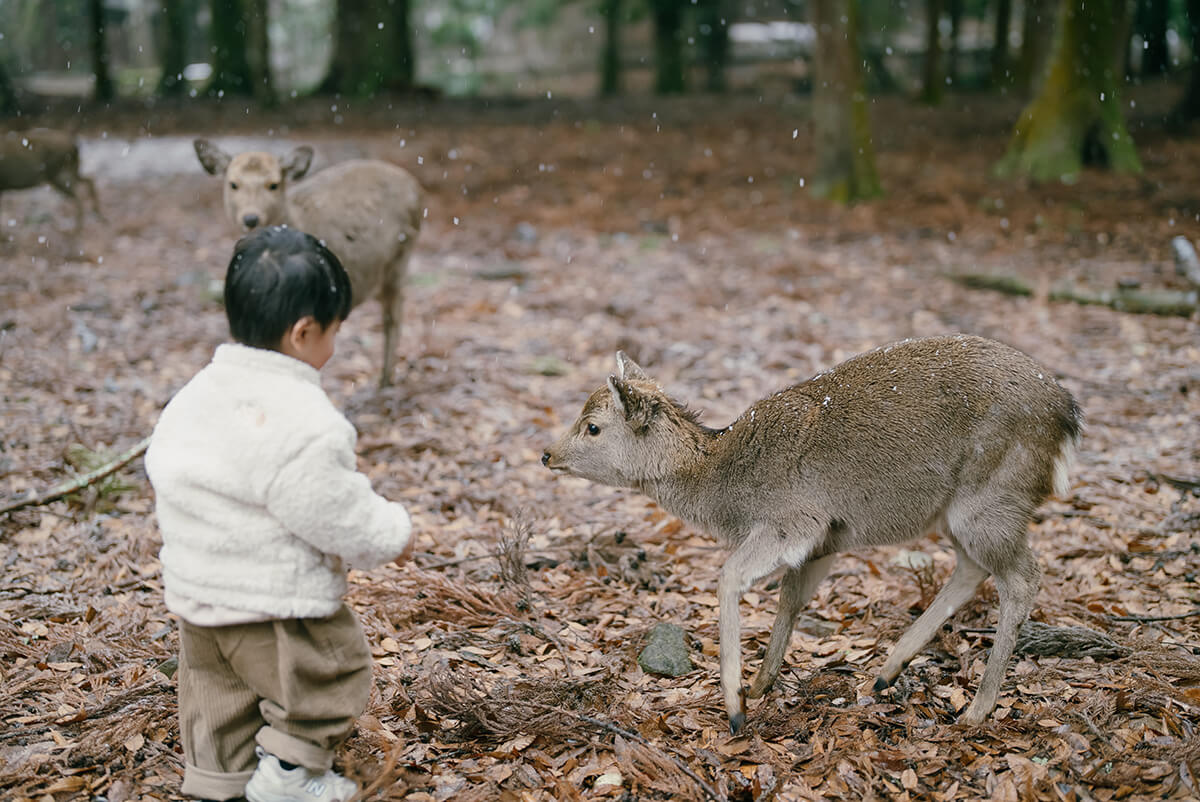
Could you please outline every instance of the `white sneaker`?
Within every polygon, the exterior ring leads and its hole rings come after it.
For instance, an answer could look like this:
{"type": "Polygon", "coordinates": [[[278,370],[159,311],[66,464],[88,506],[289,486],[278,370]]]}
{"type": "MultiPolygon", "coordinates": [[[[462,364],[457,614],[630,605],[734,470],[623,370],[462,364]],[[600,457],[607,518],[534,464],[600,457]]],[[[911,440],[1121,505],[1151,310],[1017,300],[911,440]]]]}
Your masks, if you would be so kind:
{"type": "Polygon", "coordinates": [[[277,757],[256,746],[256,753],[259,759],[258,766],[245,788],[245,796],[248,802],[348,802],[359,790],[357,784],[331,770],[319,774],[300,766],[293,769],[284,769],[277,757]]]}

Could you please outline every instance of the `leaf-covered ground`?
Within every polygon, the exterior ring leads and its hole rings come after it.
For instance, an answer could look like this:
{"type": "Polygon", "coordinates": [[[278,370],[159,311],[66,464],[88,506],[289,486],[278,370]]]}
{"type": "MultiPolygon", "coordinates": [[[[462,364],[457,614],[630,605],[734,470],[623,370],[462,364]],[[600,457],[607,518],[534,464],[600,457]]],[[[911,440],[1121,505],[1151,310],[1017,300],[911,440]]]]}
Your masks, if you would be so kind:
{"type": "MultiPolygon", "coordinates": [[[[352,574],[351,602],[366,623],[378,665],[372,705],[343,751],[339,765],[381,798],[398,799],[1184,799],[1200,794],[1200,628],[1200,497],[1200,322],[1046,300],[1051,284],[1183,289],[1170,259],[1171,236],[1200,237],[1200,142],[1155,126],[1173,93],[1141,91],[1130,117],[1147,172],[1135,178],[1087,172],[1075,185],[1031,186],[988,179],[1019,106],[965,96],[936,111],[885,98],[872,110],[886,199],[844,210],[810,199],[801,182],[814,166],[804,100],[743,98],[473,106],[309,102],[274,112],[207,106],[88,112],[82,121],[109,226],[90,218],[77,248],[68,243],[69,208],[48,191],[5,194],[0,210],[0,504],[65,480],[148,435],[160,408],[225,338],[224,315],[212,297],[233,240],[221,217],[218,182],[186,158],[176,165],[122,163],[148,137],[257,135],[313,144],[327,161],[365,154],[406,165],[429,190],[429,211],[408,287],[401,381],[388,392],[374,389],[381,337],[378,304],[361,306],[345,327],[324,384],[358,428],[361,465],[381,492],[408,505],[419,533],[413,565],[352,574]],[[717,682],[716,585],[722,550],[639,495],[550,476],[538,460],[624,349],[716,426],[759,397],[885,341],[958,330],[999,338],[1037,356],[1078,397],[1089,422],[1068,498],[1047,502],[1030,532],[1045,573],[1033,620],[1107,633],[1117,657],[1020,656],[1011,666],[994,720],[975,730],[954,724],[983,671],[997,598],[988,582],[884,695],[869,692],[887,651],[952,569],[953,552],[938,538],[842,556],[800,622],[778,687],[752,708],[744,736],[728,736],[717,682]],[[647,633],[664,620],[686,628],[696,669],[676,680],[645,674],[636,659],[647,633]],[[967,289],[946,278],[957,271],[1020,277],[1040,289],[1029,299],[967,289]]],[[[181,772],[172,669],[176,630],[163,605],[151,492],[138,461],[108,483],[65,500],[0,516],[0,795],[12,799],[177,799],[181,772]]],[[[742,604],[747,675],[758,665],[777,598],[768,578],[742,604]]]]}

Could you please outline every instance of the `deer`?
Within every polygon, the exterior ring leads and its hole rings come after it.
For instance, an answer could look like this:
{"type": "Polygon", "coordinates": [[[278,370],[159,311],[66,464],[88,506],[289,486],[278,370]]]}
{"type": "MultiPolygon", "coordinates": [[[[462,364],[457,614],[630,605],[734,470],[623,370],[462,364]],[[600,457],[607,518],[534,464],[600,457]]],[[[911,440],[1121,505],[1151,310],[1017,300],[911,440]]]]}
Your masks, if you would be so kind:
{"type": "Polygon", "coordinates": [[[999,598],[998,625],[978,691],[958,721],[977,727],[992,713],[1022,624],[1032,611],[1041,573],[1026,534],[1035,509],[1052,494],[1068,493],[1068,474],[1081,437],[1082,413],[1073,396],[1030,356],[994,340],[962,334],[901,341],[876,348],[755,402],[727,427],[716,429],[702,424],[699,414],[671,396],[623,351],[616,354],[616,373],[590,395],[572,426],[542,454],[541,462],[554,473],[639,491],[688,524],[717,537],[730,549],[718,579],[720,681],[731,733],[738,734],[746,723],[745,700],[763,697],[778,677],[797,617],[829,570],[836,554],[855,549],[908,542],[935,530],[949,540],[956,554],[956,568],[928,607],[896,642],[874,682],[874,692],[886,691],[910,661],[990,574],[999,598]],[[749,689],[743,689],[738,604],[752,583],[782,568],[780,600],[765,655],[749,689]]]}
{"type": "Polygon", "coordinates": [[[82,229],[85,211],[83,202],[75,187],[84,187],[96,216],[103,221],[94,181],[80,173],[80,156],[76,136],[70,133],[46,128],[34,128],[23,131],[8,131],[0,141],[0,191],[28,189],[47,184],[72,201],[75,212],[73,235],[77,237],[82,229]]]}
{"type": "Polygon", "coordinates": [[[379,383],[381,388],[391,385],[402,320],[405,276],[424,214],[423,190],[415,178],[401,167],[381,160],[351,160],[331,165],[300,182],[309,171],[315,151],[304,144],[282,158],[260,150],[231,155],[206,138],[194,140],[195,153],[206,172],[224,178],[223,200],[225,212],[232,225],[243,232],[270,225],[286,225],[304,231],[322,241],[339,258],[351,279],[352,303],[356,306],[374,296],[381,300],[383,319],[383,362],[379,383]]]}

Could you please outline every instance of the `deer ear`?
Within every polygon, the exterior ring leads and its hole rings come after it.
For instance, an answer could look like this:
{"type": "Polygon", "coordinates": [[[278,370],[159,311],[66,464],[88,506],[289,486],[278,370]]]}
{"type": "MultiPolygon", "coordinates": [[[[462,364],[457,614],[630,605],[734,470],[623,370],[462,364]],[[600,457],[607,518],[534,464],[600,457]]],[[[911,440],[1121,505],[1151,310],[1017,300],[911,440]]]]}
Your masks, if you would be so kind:
{"type": "Polygon", "coordinates": [[[659,407],[654,401],[622,379],[611,375],[608,378],[608,386],[616,407],[637,434],[642,434],[647,430],[659,407]]]}
{"type": "Polygon", "coordinates": [[[618,378],[629,380],[650,380],[649,377],[638,364],[631,359],[625,352],[619,350],[616,352],[617,372],[618,378]]]}
{"type": "Polygon", "coordinates": [[[194,140],[194,148],[199,161],[207,172],[214,175],[223,175],[231,160],[231,156],[209,140],[199,138],[194,140]]]}
{"type": "Polygon", "coordinates": [[[281,162],[282,169],[288,180],[297,180],[303,177],[310,169],[314,153],[312,147],[304,145],[298,147],[281,162]]]}

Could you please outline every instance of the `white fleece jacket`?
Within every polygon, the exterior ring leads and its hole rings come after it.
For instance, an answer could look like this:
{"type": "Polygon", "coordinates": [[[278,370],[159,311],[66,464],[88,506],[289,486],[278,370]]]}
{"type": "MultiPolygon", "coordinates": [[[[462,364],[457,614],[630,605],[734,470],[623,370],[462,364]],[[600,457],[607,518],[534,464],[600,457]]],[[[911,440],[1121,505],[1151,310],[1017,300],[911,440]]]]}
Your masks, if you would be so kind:
{"type": "Polygon", "coordinates": [[[354,428],[334,406],[320,386],[319,372],[307,364],[281,353],[234,344],[219,345],[212,360],[167,404],[153,433],[144,464],[156,495],[156,511],[163,542],[161,553],[167,609],[199,626],[228,625],[262,620],[328,616],[337,611],[347,587],[345,565],[369,569],[403,553],[412,527],[404,507],[378,496],[356,466],[354,428]]]}

